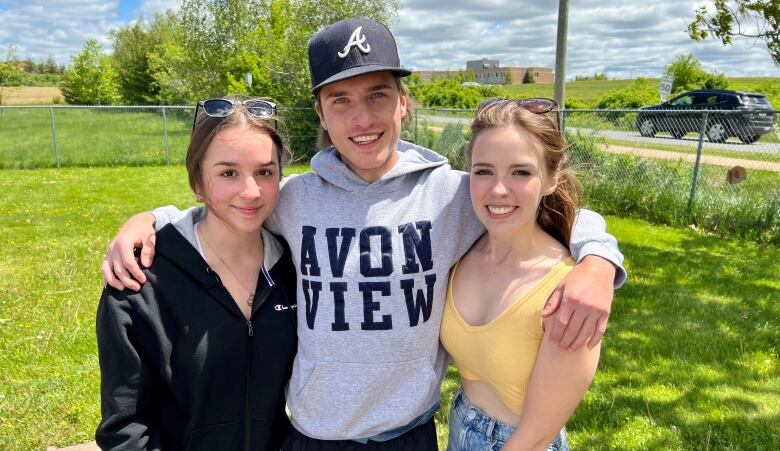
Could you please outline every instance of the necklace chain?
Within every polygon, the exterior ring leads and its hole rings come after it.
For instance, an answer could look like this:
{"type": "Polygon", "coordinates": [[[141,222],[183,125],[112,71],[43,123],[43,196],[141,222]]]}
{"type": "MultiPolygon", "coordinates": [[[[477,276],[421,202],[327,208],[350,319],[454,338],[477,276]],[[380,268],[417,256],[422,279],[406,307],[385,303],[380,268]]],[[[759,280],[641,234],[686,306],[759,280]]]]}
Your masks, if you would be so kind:
{"type": "Polygon", "coordinates": [[[200,236],[208,247],[212,252],[219,260],[223,265],[234,277],[249,293],[246,302],[250,307],[254,304],[253,303],[255,292],[246,285],[227,264],[211,245],[201,231],[200,236]]]}

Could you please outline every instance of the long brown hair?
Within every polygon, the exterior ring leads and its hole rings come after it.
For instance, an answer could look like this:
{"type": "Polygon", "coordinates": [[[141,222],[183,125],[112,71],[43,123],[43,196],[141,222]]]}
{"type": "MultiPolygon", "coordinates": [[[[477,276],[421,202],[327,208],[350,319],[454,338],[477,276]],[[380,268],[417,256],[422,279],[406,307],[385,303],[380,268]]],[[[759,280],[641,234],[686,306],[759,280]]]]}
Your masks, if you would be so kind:
{"type": "Polygon", "coordinates": [[[471,127],[472,133],[466,156],[470,165],[472,150],[477,137],[484,130],[506,126],[514,126],[523,132],[528,133],[541,144],[543,161],[550,178],[557,181],[556,187],[553,193],[543,196],[537,210],[536,221],[544,230],[566,246],[570,243],[572,228],[576,219],[576,212],[580,201],[581,186],[569,164],[568,142],[556,127],[554,121],[546,115],[533,113],[520,106],[517,102],[510,100],[500,100],[481,108],[477,113],[471,127]]]}
{"type": "MultiPolygon", "coordinates": [[[[278,123],[277,117],[259,117],[250,115],[240,102],[241,98],[229,96],[224,98],[234,101],[234,111],[226,117],[212,117],[204,113],[200,114],[196,120],[190,139],[185,160],[185,165],[188,175],[188,179],[190,187],[200,200],[201,196],[200,190],[204,188],[204,183],[202,169],[202,163],[209,147],[214,138],[219,132],[228,128],[244,126],[257,130],[269,136],[273,143],[279,165],[279,177],[282,177],[283,156],[289,155],[286,144],[274,123],[278,123]]],[[[208,199],[203,200],[207,203],[208,199]]]]}

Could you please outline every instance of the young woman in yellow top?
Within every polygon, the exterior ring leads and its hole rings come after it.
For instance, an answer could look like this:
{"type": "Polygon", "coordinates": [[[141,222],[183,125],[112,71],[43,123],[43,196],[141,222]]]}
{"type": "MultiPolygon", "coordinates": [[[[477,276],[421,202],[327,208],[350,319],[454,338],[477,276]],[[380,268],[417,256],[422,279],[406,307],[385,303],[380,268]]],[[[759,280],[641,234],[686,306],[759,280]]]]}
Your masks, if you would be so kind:
{"type": "Polygon", "coordinates": [[[461,374],[462,389],[456,396],[450,413],[448,450],[568,450],[564,425],[584,395],[594,376],[599,356],[599,347],[564,350],[549,341],[547,321],[540,316],[546,300],[574,264],[569,254],[568,247],[578,201],[579,184],[567,164],[567,143],[546,113],[558,108],[554,101],[547,99],[483,101],[472,125],[472,138],[468,150],[470,169],[470,191],[474,209],[487,231],[453,269],[441,330],[441,340],[461,374]]]}

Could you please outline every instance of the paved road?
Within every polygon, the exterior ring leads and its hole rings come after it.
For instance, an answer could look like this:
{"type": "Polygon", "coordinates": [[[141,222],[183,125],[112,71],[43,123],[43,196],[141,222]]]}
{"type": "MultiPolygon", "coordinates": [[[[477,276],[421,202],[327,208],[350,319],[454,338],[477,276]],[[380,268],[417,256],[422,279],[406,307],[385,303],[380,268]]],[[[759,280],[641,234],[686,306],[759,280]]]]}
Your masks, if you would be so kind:
{"type": "MultiPolygon", "coordinates": [[[[662,134],[652,138],[643,137],[636,131],[596,130],[581,128],[569,127],[568,130],[573,131],[592,132],[594,131],[611,140],[620,140],[634,142],[638,144],[651,144],[671,146],[686,146],[695,149],[698,145],[698,136],[691,135],[680,139],[675,139],[670,136],[662,134]]],[[[725,150],[741,152],[752,152],[772,154],[780,154],[780,144],[759,142],[751,144],[744,144],[739,142],[735,137],[724,143],[711,143],[705,139],[703,148],[710,150],[725,150]]],[[[471,119],[432,115],[421,114],[421,117],[426,117],[429,121],[441,123],[459,123],[465,125],[470,124],[471,119]]]]}

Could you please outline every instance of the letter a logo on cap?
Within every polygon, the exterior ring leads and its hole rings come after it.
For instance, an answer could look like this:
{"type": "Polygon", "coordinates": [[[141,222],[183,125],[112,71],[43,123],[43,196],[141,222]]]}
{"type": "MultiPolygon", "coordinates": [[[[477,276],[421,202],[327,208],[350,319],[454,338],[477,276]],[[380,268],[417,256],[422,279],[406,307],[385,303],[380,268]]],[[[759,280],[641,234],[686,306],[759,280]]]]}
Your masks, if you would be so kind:
{"type": "Polygon", "coordinates": [[[362,25],[353,31],[348,42],[344,48],[342,52],[336,53],[341,59],[346,58],[352,48],[353,47],[357,47],[361,52],[366,53],[370,53],[371,49],[370,44],[365,43],[366,39],[365,35],[362,35],[362,25]]]}

